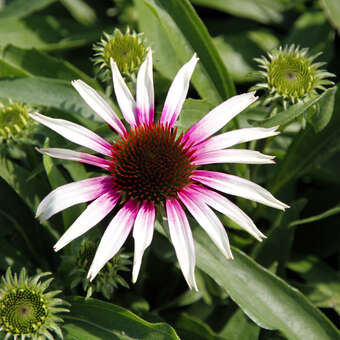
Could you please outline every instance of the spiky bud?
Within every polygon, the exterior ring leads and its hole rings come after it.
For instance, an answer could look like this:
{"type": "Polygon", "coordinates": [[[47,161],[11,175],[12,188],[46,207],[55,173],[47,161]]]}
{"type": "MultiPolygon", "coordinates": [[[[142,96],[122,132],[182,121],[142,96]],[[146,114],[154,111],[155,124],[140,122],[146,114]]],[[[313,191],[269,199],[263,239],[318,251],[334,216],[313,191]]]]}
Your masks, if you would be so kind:
{"type": "Polygon", "coordinates": [[[27,131],[30,126],[34,124],[34,121],[30,118],[28,114],[32,111],[29,105],[20,103],[14,102],[10,100],[8,104],[4,104],[0,102],[0,141],[8,141],[13,139],[17,139],[23,136],[27,131]]]}
{"type": "Polygon", "coordinates": [[[78,252],[73,256],[66,257],[64,258],[76,268],[69,273],[72,279],[71,287],[75,287],[81,282],[83,290],[87,293],[86,297],[90,297],[94,293],[100,293],[108,300],[111,298],[116,288],[120,285],[127,288],[129,287],[127,283],[119,274],[119,272],[129,270],[128,266],[132,263],[130,259],[131,255],[121,252],[115,255],[105,266],[99,273],[94,281],[90,282],[86,277],[88,271],[93,260],[96,251],[97,245],[96,243],[88,239],[84,239],[81,244],[78,252]]]}
{"type": "Polygon", "coordinates": [[[13,275],[10,266],[0,284],[0,334],[4,333],[6,340],[12,337],[16,340],[33,339],[31,340],[54,339],[53,332],[60,338],[63,338],[61,330],[58,324],[64,320],[55,314],[62,312],[69,312],[68,308],[60,307],[60,305],[68,305],[62,299],[54,297],[61,291],[53,291],[45,292],[53,279],[51,278],[41,282],[41,278],[51,273],[40,273],[33,277],[28,277],[25,268],[21,270],[19,275],[15,274],[13,275]]]}
{"type": "Polygon", "coordinates": [[[93,48],[95,52],[94,57],[94,64],[99,67],[99,75],[106,81],[112,80],[111,79],[110,57],[114,59],[118,66],[119,70],[122,74],[128,80],[135,78],[136,73],[146,56],[147,52],[147,48],[146,48],[142,33],[130,32],[129,26],[124,34],[118,29],[116,28],[112,35],[104,33],[99,43],[95,44],[93,48]]]}
{"type": "Polygon", "coordinates": [[[257,90],[263,89],[267,91],[264,101],[265,105],[274,101],[281,102],[284,108],[303,100],[309,96],[325,90],[327,85],[333,85],[334,83],[326,78],[335,76],[334,75],[320,68],[326,64],[322,62],[314,63],[314,60],[321,54],[309,55],[309,49],[293,45],[278,48],[267,54],[267,57],[263,56],[255,59],[263,70],[256,73],[262,78],[262,82],[255,85],[252,89],[257,90]]]}

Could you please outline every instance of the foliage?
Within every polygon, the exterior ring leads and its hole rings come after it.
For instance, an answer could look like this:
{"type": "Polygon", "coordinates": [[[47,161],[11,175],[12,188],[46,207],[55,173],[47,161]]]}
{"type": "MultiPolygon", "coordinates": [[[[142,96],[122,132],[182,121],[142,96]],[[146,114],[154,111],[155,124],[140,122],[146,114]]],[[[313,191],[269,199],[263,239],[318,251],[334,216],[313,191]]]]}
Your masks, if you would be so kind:
{"type": "MultiPolygon", "coordinates": [[[[282,339],[339,340],[340,288],[339,170],[340,165],[340,93],[337,89],[339,85],[340,65],[336,60],[339,53],[340,7],[338,0],[300,1],[276,0],[137,0],[101,1],[11,0],[0,11],[0,107],[14,102],[52,117],[66,119],[83,125],[110,140],[115,138],[114,134],[94,113],[71,86],[71,80],[81,79],[101,93],[116,111],[116,98],[111,96],[112,88],[100,75],[96,80],[93,45],[98,43],[105,32],[132,31],[134,36],[143,35],[143,47],[153,50],[155,94],[156,104],[161,104],[176,72],[196,52],[200,60],[193,75],[190,90],[178,123],[178,130],[186,129],[227,98],[247,91],[258,83],[258,65],[254,59],[289,45],[309,50],[313,56],[322,52],[315,61],[321,79],[333,74],[334,85],[320,89],[285,108],[265,99],[265,86],[259,86],[260,101],[233,119],[226,129],[253,127],[271,128],[279,125],[280,134],[263,141],[255,141],[241,146],[276,156],[276,165],[268,166],[249,165],[228,166],[228,172],[250,179],[268,189],[277,197],[292,207],[285,213],[240,199],[234,200],[252,218],[267,237],[261,244],[225,217],[221,216],[233,247],[234,260],[225,260],[194,221],[190,220],[195,236],[197,259],[196,275],[199,292],[189,291],[179,269],[174,250],[167,238],[165,222],[159,217],[151,246],[144,257],[139,280],[132,285],[130,261],[126,260],[117,276],[120,281],[109,280],[109,288],[102,282],[87,300],[83,285],[87,273],[65,259],[74,257],[81,246],[82,238],[73,242],[58,253],[53,252],[53,245],[84,209],[85,205],[73,207],[41,224],[34,216],[37,206],[50,190],[71,181],[94,177],[96,168],[40,155],[34,148],[49,146],[65,148],[66,141],[42,126],[34,126],[28,138],[14,139],[9,143],[0,138],[0,274],[5,274],[8,267],[17,272],[26,267],[28,274],[51,272],[54,278],[53,289],[63,291],[63,298],[70,302],[70,313],[58,314],[64,321],[60,326],[65,339],[189,339],[210,340],[234,339],[251,340],[282,339]]],[[[99,240],[112,216],[105,219],[87,235],[90,241],[99,240]]],[[[125,255],[134,253],[131,240],[125,244],[125,255]]]]}

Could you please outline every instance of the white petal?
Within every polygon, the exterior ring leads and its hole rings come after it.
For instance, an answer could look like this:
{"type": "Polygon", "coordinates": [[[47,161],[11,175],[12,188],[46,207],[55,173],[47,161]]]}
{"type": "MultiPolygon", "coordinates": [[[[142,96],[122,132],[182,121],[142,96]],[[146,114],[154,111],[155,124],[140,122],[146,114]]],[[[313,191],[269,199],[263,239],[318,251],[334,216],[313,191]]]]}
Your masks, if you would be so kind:
{"type": "Polygon", "coordinates": [[[191,77],[197,62],[199,60],[196,56],[196,54],[194,54],[190,61],[183,65],[176,75],[171,85],[166,98],[160,121],[162,125],[168,125],[171,127],[173,127],[180,113],[188,91],[191,77]]]}
{"type": "Polygon", "coordinates": [[[224,149],[238,144],[269,137],[279,134],[279,131],[275,131],[278,129],[278,126],[271,128],[263,128],[259,127],[253,128],[247,128],[235,130],[230,131],[210,138],[195,146],[200,152],[204,152],[213,151],[224,149]]]}
{"type": "Polygon", "coordinates": [[[153,235],[154,228],[155,214],[155,208],[153,204],[147,202],[143,202],[138,212],[135,222],[133,230],[133,236],[135,241],[134,260],[132,277],[132,281],[134,284],[137,280],[142,260],[143,255],[145,250],[151,243],[153,235]]]}
{"type": "Polygon", "coordinates": [[[104,194],[91,203],[68,229],[54,246],[54,250],[58,251],[76,238],[80,236],[85,233],[102,220],[107,214],[111,212],[120,198],[120,194],[114,193],[109,192],[104,194]]]}
{"type": "Polygon", "coordinates": [[[181,269],[185,279],[190,289],[195,289],[197,292],[198,290],[196,283],[194,274],[196,259],[195,255],[195,251],[193,239],[190,227],[188,221],[184,212],[182,208],[176,199],[167,200],[166,201],[166,211],[167,215],[170,234],[172,242],[174,246],[175,250],[179,263],[181,269]]]}
{"type": "Polygon", "coordinates": [[[136,126],[136,116],[135,118],[136,110],[136,104],[134,99],[130,91],[121,75],[117,65],[112,58],[110,58],[112,74],[113,84],[117,100],[122,114],[127,122],[132,126],[136,126]]]}
{"type": "Polygon", "coordinates": [[[45,116],[38,113],[29,114],[31,118],[48,127],[56,132],[65,138],[79,145],[81,145],[103,154],[107,156],[112,156],[112,148],[111,144],[104,139],[93,132],[79,125],[69,121],[61,119],[56,119],[45,116]]]}
{"type": "Polygon", "coordinates": [[[49,156],[60,159],[71,160],[80,162],[97,166],[108,170],[108,169],[112,168],[113,164],[112,162],[102,158],[89,154],[83,152],[79,152],[67,149],[57,148],[35,148],[40,152],[49,156]]]}
{"type": "Polygon", "coordinates": [[[273,160],[274,156],[265,155],[257,151],[250,150],[244,149],[229,149],[227,150],[219,150],[196,154],[193,163],[197,165],[211,164],[216,163],[233,163],[256,164],[271,164],[275,163],[273,160]]]}
{"type": "Polygon", "coordinates": [[[198,223],[207,233],[212,240],[222,253],[228,260],[233,258],[228,237],[226,231],[221,222],[216,215],[203,201],[199,199],[199,194],[189,189],[185,189],[178,194],[180,199],[198,223]]]}
{"type": "Polygon", "coordinates": [[[201,195],[200,198],[206,203],[218,211],[227,216],[252,235],[259,241],[266,237],[256,226],[250,217],[243,212],[239,207],[223,196],[216,192],[207,188],[197,185],[193,184],[189,187],[196,191],[201,195]]]}
{"type": "Polygon", "coordinates": [[[191,127],[185,135],[183,140],[187,140],[187,143],[191,143],[196,144],[204,140],[225,126],[229,121],[255,101],[258,97],[254,96],[255,92],[246,93],[232,97],[219,105],[202,118],[201,120],[191,127]]]}
{"type": "Polygon", "coordinates": [[[258,202],[278,209],[283,210],[290,207],[276,199],[270,192],[258,185],[248,180],[235,176],[223,173],[211,171],[197,170],[191,177],[192,179],[197,181],[203,184],[225,193],[238,196],[258,202]]]}
{"type": "Polygon", "coordinates": [[[104,233],[97,250],[95,256],[88,273],[88,279],[92,281],[105,264],[118,252],[124,243],[129,234],[131,230],[137,214],[138,210],[138,205],[135,201],[129,200],[119,211],[108,226],[104,233]]]}
{"type": "Polygon", "coordinates": [[[137,78],[136,97],[136,101],[138,121],[139,124],[150,124],[154,122],[154,89],[153,80],[152,57],[152,53],[150,49],[145,60],[142,64],[139,70],[137,78]]]}
{"type": "Polygon", "coordinates": [[[93,111],[115,130],[118,134],[123,135],[126,131],[125,127],[109,104],[91,87],[85,83],[81,80],[72,81],[72,84],[87,104],[91,107],[93,111]]]}
{"type": "Polygon", "coordinates": [[[63,185],[54,190],[48,195],[43,200],[38,206],[36,216],[40,216],[42,221],[46,220],[55,214],[67,208],[77,204],[92,201],[106,192],[112,190],[113,185],[111,176],[102,176],[104,177],[99,177],[87,179],[72,183],[63,185]]]}

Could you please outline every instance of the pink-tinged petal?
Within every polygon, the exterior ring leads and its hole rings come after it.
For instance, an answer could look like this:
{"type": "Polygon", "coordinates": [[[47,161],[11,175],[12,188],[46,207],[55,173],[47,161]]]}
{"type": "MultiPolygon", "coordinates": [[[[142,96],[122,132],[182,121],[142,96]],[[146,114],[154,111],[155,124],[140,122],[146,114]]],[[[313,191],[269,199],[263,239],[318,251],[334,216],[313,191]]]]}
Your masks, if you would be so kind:
{"type": "Polygon", "coordinates": [[[170,234],[172,242],[174,246],[175,250],[179,263],[181,269],[185,279],[190,289],[195,289],[197,292],[198,290],[195,279],[194,273],[196,260],[194,244],[191,230],[185,213],[180,205],[176,199],[167,199],[166,202],[166,211],[167,215],[170,234]]]}
{"type": "Polygon", "coordinates": [[[83,163],[89,164],[100,167],[107,170],[111,169],[113,165],[112,161],[107,160],[93,155],[82,152],[79,152],[67,149],[57,148],[36,148],[40,153],[56,158],[61,159],[77,161],[83,163]]]}
{"type": "Polygon", "coordinates": [[[258,185],[248,180],[235,176],[218,172],[201,170],[197,170],[191,177],[192,179],[210,187],[225,193],[238,196],[258,202],[268,206],[282,210],[289,208],[289,206],[281,202],[274,197],[270,192],[258,185]]]}
{"type": "Polygon", "coordinates": [[[31,118],[53,130],[65,138],[79,145],[81,145],[107,156],[112,156],[112,148],[111,144],[104,139],[93,132],[79,125],[69,121],[61,119],[56,119],[45,116],[37,113],[30,114],[31,118]]]}
{"type": "Polygon", "coordinates": [[[121,196],[117,193],[111,192],[107,192],[98,198],[90,204],[68,229],[54,246],[54,250],[58,251],[76,238],[84,234],[98,223],[110,213],[117,203],[121,196]]]}
{"type": "Polygon", "coordinates": [[[130,199],[118,212],[113,219],[109,225],[104,233],[97,250],[95,256],[88,273],[88,279],[92,281],[105,264],[118,252],[124,243],[130,232],[135,221],[138,210],[138,203],[130,199]]]}
{"type": "Polygon", "coordinates": [[[178,195],[180,199],[198,223],[206,232],[217,247],[228,260],[233,258],[228,237],[226,231],[221,222],[216,215],[204,202],[205,201],[199,199],[199,194],[192,190],[188,189],[183,189],[178,195]]]}
{"type": "Polygon", "coordinates": [[[271,128],[247,128],[235,130],[230,131],[210,138],[195,146],[196,149],[203,153],[204,152],[215,151],[224,149],[238,144],[269,137],[279,134],[279,131],[275,131],[278,129],[278,126],[271,128]]]}
{"type": "Polygon", "coordinates": [[[121,112],[128,123],[132,126],[136,126],[136,105],[135,101],[120,72],[117,65],[112,58],[110,58],[112,74],[113,84],[116,96],[121,112]]]}
{"type": "Polygon", "coordinates": [[[228,217],[256,238],[257,240],[262,241],[262,239],[266,237],[256,226],[250,217],[243,212],[239,207],[223,196],[216,192],[205,187],[194,184],[190,185],[190,189],[195,191],[201,196],[199,196],[201,200],[215,209],[228,217]]]}
{"type": "Polygon", "coordinates": [[[141,265],[143,255],[145,250],[151,243],[153,237],[155,217],[155,208],[153,204],[149,202],[143,202],[138,212],[135,222],[133,230],[133,236],[135,241],[134,260],[132,276],[132,281],[134,284],[137,280],[141,265]]]}
{"type": "Polygon", "coordinates": [[[265,155],[257,151],[250,150],[244,149],[230,149],[226,150],[222,150],[212,151],[205,153],[197,153],[194,157],[193,163],[197,165],[211,164],[216,163],[233,163],[256,164],[271,164],[275,163],[273,160],[274,156],[265,155]]]}
{"type": "Polygon", "coordinates": [[[250,93],[246,93],[232,97],[219,105],[211,111],[189,129],[185,135],[183,140],[190,144],[196,144],[206,139],[225,126],[229,121],[255,101],[258,97],[255,96],[255,91],[250,93]]]}
{"type": "Polygon", "coordinates": [[[99,116],[116,131],[119,135],[124,135],[126,131],[125,127],[109,104],[91,87],[85,83],[81,80],[72,81],[72,84],[79,94],[83,99],[91,108],[95,113],[99,116]]]}
{"type": "Polygon", "coordinates": [[[154,87],[153,80],[152,57],[152,52],[150,48],[147,55],[145,60],[142,64],[139,70],[137,78],[136,95],[136,100],[138,123],[141,124],[152,124],[154,121],[154,87]]]}
{"type": "Polygon", "coordinates": [[[37,208],[36,217],[40,216],[40,217],[43,222],[55,214],[67,208],[77,204],[92,201],[105,193],[113,190],[112,176],[102,176],[104,177],[99,177],[87,179],[63,185],[54,190],[43,199],[37,208]]]}
{"type": "Polygon", "coordinates": [[[167,125],[173,127],[180,113],[188,91],[191,77],[195,67],[199,59],[196,56],[196,54],[194,54],[190,61],[185,64],[178,72],[175,77],[171,85],[166,98],[160,121],[161,125],[167,125]]]}

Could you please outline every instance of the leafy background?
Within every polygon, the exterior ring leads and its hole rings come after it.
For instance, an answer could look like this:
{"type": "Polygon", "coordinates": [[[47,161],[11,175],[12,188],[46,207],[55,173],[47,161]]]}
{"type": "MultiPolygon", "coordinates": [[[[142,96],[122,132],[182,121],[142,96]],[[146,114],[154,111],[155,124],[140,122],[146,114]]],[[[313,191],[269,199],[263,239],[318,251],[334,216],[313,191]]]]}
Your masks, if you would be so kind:
{"type": "MultiPolygon", "coordinates": [[[[71,255],[79,244],[71,245],[57,255],[52,250],[53,244],[84,208],[78,206],[67,210],[42,225],[33,217],[37,205],[50,190],[62,184],[92,176],[95,169],[71,162],[62,162],[37,154],[33,145],[74,146],[42,127],[37,127],[34,140],[0,144],[0,270],[3,274],[9,265],[19,271],[24,265],[32,275],[38,270],[51,271],[55,277],[54,288],[63,290],[63,297],[71,303],[70,313],[63,315],[64,323],[62,327],[65,339],[196,339],[201,340],[306,339],[310,340],[339,339],[340,287],[340,230],[339,226],[340,158],[340,94],[336,85],[323,93],[293,106],[271,118],[259,107],[247,110],[229,124],[228,129],[250,125],[269,127],[279,125],[287,127],[270,145],[248,145],[255,148],[260,147],[277,156],[276,166],[229,166],[228,171],[248,178],[266,187],[281,200],[292,206],[285,214],[241,199],[236,201],[255,221],[268,238],[260,244],[223,217],[233,246],[234,261],[226,261],[198,226],[191,220],[196,244],[198,292],[188,291],[179,269],[173,249],[159,225],[152,244],[144,259],[139,281],[134,285],[130,284],[130,271],[121,274],[130,287],[119,286],[110,300],[98,293],[88,300],[80,285],[71,288],[62,255],[71,255]],[[312,107],[318,107],[317,112],[310,116],[305,129],[301,129],[297,120],[312,107]]],[[[0,99],[26,102],[44,114],[78,122],[109,138],[112,134],[80,98],[69,82],[80,78],[104,94],[104,85],[95,76],[92,44],[98,42],[103,31],[111,33],[115,27],[125,31],[127,25],[144,34],[153,51],[157,102],[161,106],[171,80],[180,66],[196,52],[200,59],[192,79],[192,86],[179,121],[179,128],[188,128],[213,107],[232,95],[247,91],[255,82],[256,63],[252,60],[279,46],[292,43],[309,48],[312,53],[323,52],[317,60],[327,62],[327,69],[336,75],[340,74],[339,58],[340,4],[338,0],[192,0],[121,0],[117,1],[53,0],[13,0],[0,3],[0,99]]],[[[105,229],[105,221],[95,228],[99,237],[105,229]]],[[[126,243],[126,251],[133,251],[131,240],[126,243]]]]}

